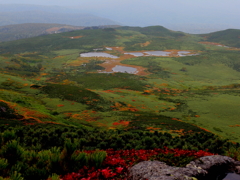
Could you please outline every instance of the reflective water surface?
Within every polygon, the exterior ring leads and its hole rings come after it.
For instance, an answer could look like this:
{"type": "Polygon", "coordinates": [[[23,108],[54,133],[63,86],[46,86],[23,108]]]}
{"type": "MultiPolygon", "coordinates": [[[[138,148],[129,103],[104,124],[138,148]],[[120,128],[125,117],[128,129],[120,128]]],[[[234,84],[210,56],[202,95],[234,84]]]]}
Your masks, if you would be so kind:
{"type": "Polygon", "coordinates": [[[160,51],[146,51],[145,53],[149,55],[156,56],[169,56],[170,52],[160,51]]]}
{"type": "Polygon", "coordinates": [[[107,53],[99,52],[90,52],[86,53],[82,53],[81,52],[80,57],[103,57],[114,58],[118,58],[118,57],[107,53]]]}
{"type": "Polygon", "coordinates": [[[129,54],[134,56],[138,56],[136,57],[140,56],[144,56],[144,54],[140,52],[130,52],[128,53],[123,53],[125,54],[129,54]]]}
{"type": "Polygon", "coordinates": [[[112,71],[115,72],[129,73],[133,74],[137,72],[137,69],[136,68],[124,66],[116,65],[113,69],[112,67],[112,71]]]}

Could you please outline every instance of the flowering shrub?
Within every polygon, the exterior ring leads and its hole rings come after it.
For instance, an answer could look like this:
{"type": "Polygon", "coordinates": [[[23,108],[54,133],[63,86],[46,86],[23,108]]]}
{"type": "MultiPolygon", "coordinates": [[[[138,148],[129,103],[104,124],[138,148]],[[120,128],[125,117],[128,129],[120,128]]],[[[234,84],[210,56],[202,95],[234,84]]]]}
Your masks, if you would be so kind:
{"type": "MultiPolygon", "coordinates": [[[[178,164],[179,159],[185,159],[192,160],[204,156],[213,155],[213,154],[202,150],[198,151],[191,150],[171,149],[165,147],[164,149],[144,150],[119,150],[115,151],[111,149],[106,150],[107,156],[103,163],[101,168],[97,169],[94,167],[87,167],[85,166],[77,172],[73,172],[61,177],[61,180],[86,180],[109,179],[127,179],[128,169],[132,166],[142,161],[151,160],[162,160],[161,158],[167,156],[168,160],[173,163],[169,165],[175,164],[180,166],[187,165],[185,164],[178,164]]],[[[93,151],[86,151],[86,153],[90,153],[93,151]]],[[[179,161],[182,162],[184,161],[179,161]]]]}

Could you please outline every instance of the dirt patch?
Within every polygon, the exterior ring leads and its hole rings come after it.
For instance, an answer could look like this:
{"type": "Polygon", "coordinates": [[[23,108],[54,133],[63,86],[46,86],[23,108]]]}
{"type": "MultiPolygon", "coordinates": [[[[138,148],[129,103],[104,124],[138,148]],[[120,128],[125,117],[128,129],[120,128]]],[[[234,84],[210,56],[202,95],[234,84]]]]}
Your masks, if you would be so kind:
{"type": "Polygon", "coordinates": [[[212,45],[221,46],[225,46],[219,43],[209,42],[208,42],[198,42],[201,44],[212,45]]]}
{"type": "Polygon", "coordinates": [[[51,33],[53,33],[59,30],[60,29],[62,28],[59,27],[52,27],[54,28],[47,29],[46,32],[50,34],[51,33]]]}
{"type": "Polygon", "coordinates": [[[84,37],[82,36],[76,36],[72,37],[68,37],[71,39],[78,39],[84,37]]]}
{"type": "Polygon", "coordinates": [[[145,43],[142,43],[138,44],[142,47],[145,47],[151,44],[150,41],[146,41],[145,43]]]}

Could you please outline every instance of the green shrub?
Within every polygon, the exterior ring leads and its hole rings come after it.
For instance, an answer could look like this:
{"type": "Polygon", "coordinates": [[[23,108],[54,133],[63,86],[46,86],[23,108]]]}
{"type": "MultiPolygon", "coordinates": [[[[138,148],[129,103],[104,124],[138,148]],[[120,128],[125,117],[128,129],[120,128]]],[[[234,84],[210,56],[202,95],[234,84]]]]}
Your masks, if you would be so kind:
{"type": "Polygon", "coordinates": [[[7,159],[10,165],[14,165],[17,161],[21,161],[23,157],[23,155],[24,149],[20,146],[18,141],[14,140],[10,141],[6,144],[7,145],[2,146],[0,155],[4,157],[6,159],[7,159]]]}
{"type": "Polygon", "coordinates": [[[102,164],[107,155],[108,154],[104,151],[102,151],[96,150],[98,151],[94,151],[93,153],[88,154],[88,165],[91,167],[96,167],[97,169],[100,168],[100,167],[102,164]]]}
{"type": "Polygon", "coordinates": [[[16,171],[15,171],[11,174],[10,175],[10,180],[24,180],[24,179],[21,175],[21,174],[16,171]]]}
{"type": "Polygon", "coordinates": [[[47,180],[60,180],[60,179],[59,175],[55,174],[53,174],[47,178],[49,179],[47,180]]]}
{"type": "Polygon", "coordinates": [[[86,153],[82,152],[78,153],[80,152],[76,151],[71,155],[71,161],[73,166],[72,169],[73,171],[77,171],[82,168],[82,167],[87,165],[88,159],[88,157],[86,153]]]}
{"type": "Polygon", "coordinates": [[[5,145],[8,141],[13,140],[16,138],[16,135],[14,130],[8,131],[10,130],[7,130],[2,133],[3,142],[5,145]]]}
{"type": "Polygon", "coordinates": [[[8,163],[7,159],[3,158],[0,158],[0,173],[1,175],[5,175],[7,170],[8,164],[8,163]]]}

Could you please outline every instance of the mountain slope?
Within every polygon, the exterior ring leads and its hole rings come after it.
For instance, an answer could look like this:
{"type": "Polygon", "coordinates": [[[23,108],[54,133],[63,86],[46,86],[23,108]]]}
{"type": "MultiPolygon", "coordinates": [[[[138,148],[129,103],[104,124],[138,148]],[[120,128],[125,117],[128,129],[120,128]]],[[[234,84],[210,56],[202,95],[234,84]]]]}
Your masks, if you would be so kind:
{"type": "Polygon", "coordinates": [[[123,26],[125,27],[121,27],[117,29],[128,30],[138,31],[141,32],[143,34],[151,36],[155,36],[168,37],[178,37],[183,36],[186,34],[182,32],[178,32],[170,30],[162,26],[151,26],[140,28],[142,27],[135,27],[123,26]]]}
{"type": "Polygon", "coordinates": [[[80,29],[83,29],[84,27],[71,26],[60,24],[53,24],[33,23],[27,23],[25,24],[17,24],[4,26],[0,26],[0,42],[7,41],[17,40],[20,39],[32,37],[41,35],[48,34],[63,32],[80,29]]]}
{"type": "Polygon", "coordinates": [[[221,31],[220,31],[207,34],[201,35],[205,37],[207,41],[214,42],[215,42],[229,46],[234,47],[240,48],[240,29],[229,29],[221,31]]]}

